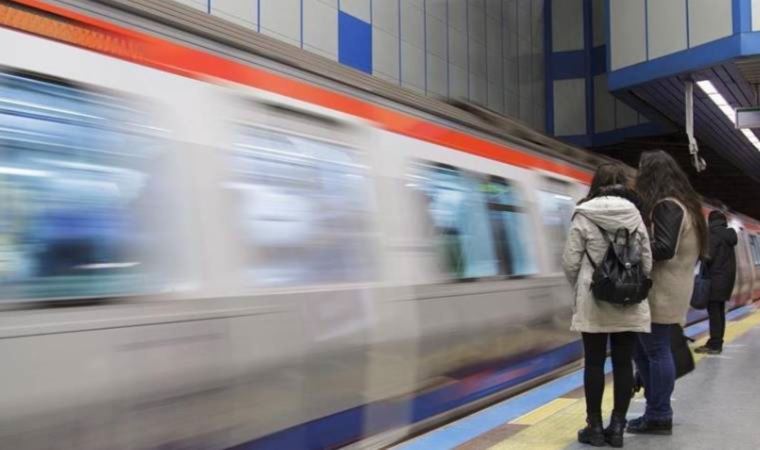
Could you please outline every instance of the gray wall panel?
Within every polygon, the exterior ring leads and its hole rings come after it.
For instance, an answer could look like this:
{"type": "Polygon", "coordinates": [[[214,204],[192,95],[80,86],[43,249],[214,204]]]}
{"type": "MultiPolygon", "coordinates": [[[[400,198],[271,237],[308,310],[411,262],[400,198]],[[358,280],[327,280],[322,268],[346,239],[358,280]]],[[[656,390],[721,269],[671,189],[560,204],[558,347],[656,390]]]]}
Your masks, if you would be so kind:
{"type": "Polygon", "coordinates": [[[586,111],[585,102],[586,92],[584,79],[572,79],[570,80],[560,80],[554,81],[554,113],[555,135],[562,136],[582,135],[586,133],[586,111]]]}
{"type": "Polygon", "coordinates": [[[690,0],[689,9],[690,47],[696,46],[731,35],[733,31],[732,4],[732,0],[690,0]]]}
{"type": "Polygon", "coordinates": [[[641,62],[646,60],[645,11],[645,0],[610,0],[610,23],[611,34],[610,38],[611,68],[615,70],[641,62]]]}
{"type": "Polygon", "coordinates": [[[682,0],[660,0],[649,2],[647,11],[649,52],[649,60],[683,50],[688,47],[687,38],[687,23],[686,2],[682,0]]]}
{"type": "Polygon", "coordinates": [[[552,0],[552,48],[554,52],[580,50],[584,49],[583,34],[584,30],[583,15],[583,0],[552,0]]]}

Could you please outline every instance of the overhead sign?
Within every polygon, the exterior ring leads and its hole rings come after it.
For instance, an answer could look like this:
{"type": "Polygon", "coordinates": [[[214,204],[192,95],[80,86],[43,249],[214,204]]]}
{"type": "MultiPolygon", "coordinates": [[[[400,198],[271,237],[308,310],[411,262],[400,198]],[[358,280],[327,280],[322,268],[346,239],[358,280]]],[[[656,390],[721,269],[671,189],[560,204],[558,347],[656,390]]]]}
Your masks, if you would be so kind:
{"type": "Polygon", "coordinates": [[[760,128],[760,107],[748,107],[744,108],[736,108],[736,129],[751,128],[760,128]]]}

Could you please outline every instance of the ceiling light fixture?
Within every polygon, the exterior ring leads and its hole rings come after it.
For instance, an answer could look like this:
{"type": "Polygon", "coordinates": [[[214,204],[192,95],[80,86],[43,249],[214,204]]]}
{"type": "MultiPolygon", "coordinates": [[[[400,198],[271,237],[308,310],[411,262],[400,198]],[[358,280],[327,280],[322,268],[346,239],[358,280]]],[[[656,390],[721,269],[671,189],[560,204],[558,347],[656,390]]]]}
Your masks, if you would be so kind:
{"type": "MultiPolygon", "coordinates": [[[[722,95],[720,94],[711,81],[708,80],[696,81],[697,85],[710,100],[715,104],[734,126],[736,126],[736,111],[722,95]]],[[[752,130],[748,129],[740,129],[742,133],[747,139],[756,149],[760,150],[760,140],[752,130]]]]}

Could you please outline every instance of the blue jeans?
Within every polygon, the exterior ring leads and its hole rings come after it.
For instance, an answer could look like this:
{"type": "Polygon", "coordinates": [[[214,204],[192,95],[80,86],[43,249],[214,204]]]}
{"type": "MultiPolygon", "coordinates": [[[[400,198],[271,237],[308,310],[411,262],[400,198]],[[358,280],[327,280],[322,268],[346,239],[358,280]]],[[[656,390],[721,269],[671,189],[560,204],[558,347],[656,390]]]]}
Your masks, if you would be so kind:
{"type": "Polygon", "coordinates": [[[652,323],[650,334],[642,333],[637,334],[637,344],[635,354],[636,365],[644,383],[646,402],[645,418],[652,420],[672,420],[673,413],[670,402],[675,383],[675,366],[671,350],[671,336],[670,325],[652,323]]]}

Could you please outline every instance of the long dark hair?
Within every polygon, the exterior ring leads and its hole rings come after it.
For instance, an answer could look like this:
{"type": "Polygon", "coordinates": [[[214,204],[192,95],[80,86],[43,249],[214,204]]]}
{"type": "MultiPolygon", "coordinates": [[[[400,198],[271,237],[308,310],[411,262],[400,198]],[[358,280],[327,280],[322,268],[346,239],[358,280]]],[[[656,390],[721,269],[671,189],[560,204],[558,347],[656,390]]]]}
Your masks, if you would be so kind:
{"type": "Polygon", "coordinates": [[[676,199],[682,203],[690,214],[696,228],[701,253],[704,257],[708,249],[708,234],[707,225],[702,212],[701,198],[691,185],[687,176],[672,157],[662,150],[656,150],[643,153],[640,159],[638,176],[636,182],[636,188],[642,199],[642,210],[645,221],[649,223],[652,211],[656,203],[664,198],[671,197],[676,199]]]}
{"type": "Polygon", "coordinates": [[[579,205],[599,196],[607,188],[618,186],[625,188],[629,186],[630,180],[626,172],[626,168],[620,163],[602,163],[597,169],[592,180],[588,195],[578,202],[579,205]]]}

